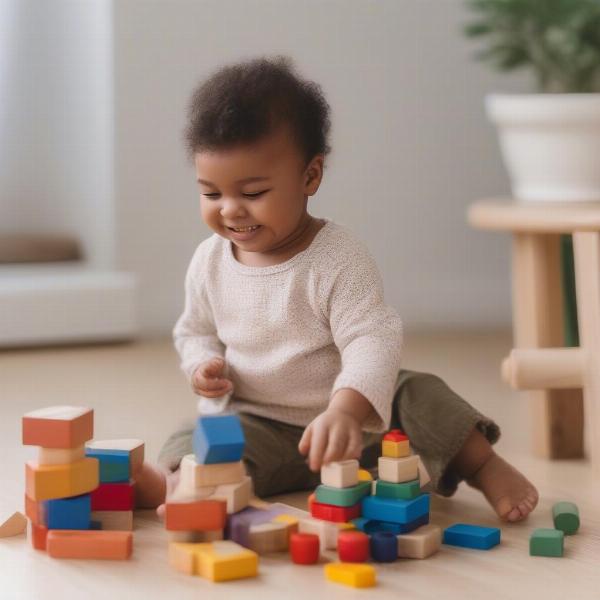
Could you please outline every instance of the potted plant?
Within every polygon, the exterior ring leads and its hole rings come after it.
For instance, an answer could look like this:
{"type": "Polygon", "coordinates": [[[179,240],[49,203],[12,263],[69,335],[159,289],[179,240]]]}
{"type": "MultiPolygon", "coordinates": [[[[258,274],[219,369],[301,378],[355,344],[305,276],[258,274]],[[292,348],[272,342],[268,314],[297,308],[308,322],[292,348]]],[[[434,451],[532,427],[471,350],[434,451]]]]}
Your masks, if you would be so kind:
{"type": "Polygon", "coordinates": [[[600,0],[467,0],[467,5],[473,14],[473,19],[464,29],[466,36],[480,39],[487,44],[478,54],[479,58],[504,71],[527,67],[535,74],[540,94],[491,94],[486,99],[487,114],[498,127],[501,148],[515,198],[522,201],[600,201],[600,0]]]}

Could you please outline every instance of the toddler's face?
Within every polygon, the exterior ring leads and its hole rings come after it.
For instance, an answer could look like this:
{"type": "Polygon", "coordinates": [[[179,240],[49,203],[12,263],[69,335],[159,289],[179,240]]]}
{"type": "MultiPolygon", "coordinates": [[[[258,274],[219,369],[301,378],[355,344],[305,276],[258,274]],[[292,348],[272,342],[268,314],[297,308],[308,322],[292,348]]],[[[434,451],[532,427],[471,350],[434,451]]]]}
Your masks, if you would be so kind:
{"type": "Polygon", "coordinates": [[[200,152],[195,155],[195,164],[201,196],[200,202],[202,218],[213,231],[230,240],[242,251],[268,253],[284,247],[306,223],[306,219],[310,219],[306,209],[307,197],[316,193],[321,180],[323,157],[318,154],[305,168],[299,151],[287,129],[281,128],[256,144],[215,152],[200,152]]]}

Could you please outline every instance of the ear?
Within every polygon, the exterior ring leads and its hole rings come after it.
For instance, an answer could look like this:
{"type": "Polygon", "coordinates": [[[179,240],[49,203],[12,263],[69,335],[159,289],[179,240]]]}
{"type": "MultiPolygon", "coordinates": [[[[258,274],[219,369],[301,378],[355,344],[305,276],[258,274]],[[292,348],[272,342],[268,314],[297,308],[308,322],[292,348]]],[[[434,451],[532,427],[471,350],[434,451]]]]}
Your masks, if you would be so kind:
{"type": "Polygon", "coordinates": [[[321,154],[317,154],[310,162],[306,168],[304,174],[304,193],[309,196],[315,195],[320,185],[322,179],[323,173],[324,156],[321,154]]]}

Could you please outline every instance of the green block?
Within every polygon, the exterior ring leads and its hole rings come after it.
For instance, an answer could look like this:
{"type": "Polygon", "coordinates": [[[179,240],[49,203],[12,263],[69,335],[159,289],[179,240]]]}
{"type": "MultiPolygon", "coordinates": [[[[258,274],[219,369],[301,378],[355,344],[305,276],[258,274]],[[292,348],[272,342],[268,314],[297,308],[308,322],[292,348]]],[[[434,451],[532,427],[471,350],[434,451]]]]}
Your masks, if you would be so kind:
{"type": "Polygon", "coordinates": [[[421,493],[420,486],[420,482],[418,479],[402,483],[395,483],[379,480],[376,481],[375,495],[384,498],[409,500],[418,497],[421,493]]]}
{"type": "Polygon", "coordinates": [[[316,488],[315,495],[316,502],[342,507],[346,507],[354,505],[361,501],[363,497],[370,495],[371,487],[371,481],[358,482],[358,485],[346,488],[338,488],[324,485],[320,485],[316,488]]]}
{"type": "Polygon", "coordinates": [[[566,535],[571,535],[576,533],[579,528],[580,523],[578,507],[573,502],[563,502],[555,503],[552,510],[553,514],[553,520],[555,529],[561,530],[566,535]]]}
{"type": "Polygon", "coordinates": [[[533,531],[530,538],[530,556],[563,557],[564,534],[561,530],[540,528],[533,531]]]}

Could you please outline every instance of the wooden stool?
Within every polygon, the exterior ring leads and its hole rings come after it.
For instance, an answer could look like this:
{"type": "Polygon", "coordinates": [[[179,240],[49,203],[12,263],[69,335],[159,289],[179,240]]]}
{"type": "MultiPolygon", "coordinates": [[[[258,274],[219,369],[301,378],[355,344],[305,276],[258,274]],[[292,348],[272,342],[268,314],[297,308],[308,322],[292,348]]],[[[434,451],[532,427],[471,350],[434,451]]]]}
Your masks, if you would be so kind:
{"type": "Polygon", "coordinates": [[[595,470],[600,473],[600,203],[518,203],[490,200],[471,205],[468,214],[469,223],[477,228],[513,232],[513,262],[512,267],[514,348],[502,364],[502,376],[516,389],[529,390],[534,409],[534,450],[537,455],[552,458],[570,458],[583,456],[583,427],[584,409],[591,461],[595,470]],[[563,233],[573,235],[578,320],[580,347],[563,348],[563,303],[560,270],[560,237],[563,233]]]}

